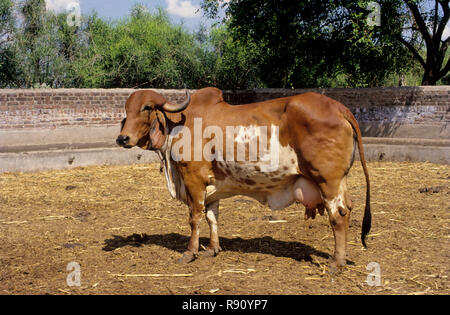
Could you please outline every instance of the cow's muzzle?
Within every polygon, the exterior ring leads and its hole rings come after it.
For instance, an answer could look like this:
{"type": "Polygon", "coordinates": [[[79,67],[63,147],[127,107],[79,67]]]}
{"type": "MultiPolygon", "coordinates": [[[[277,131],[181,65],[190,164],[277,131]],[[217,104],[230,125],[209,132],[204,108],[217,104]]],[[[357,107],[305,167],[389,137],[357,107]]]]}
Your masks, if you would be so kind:
{"type": "Polygon", "coordinates": [[[125,147],[129,147],[129,143],[130,139],[128,136],[119,135],[117,139],[116,138],[116,143],[120,146],[125,147]]]}

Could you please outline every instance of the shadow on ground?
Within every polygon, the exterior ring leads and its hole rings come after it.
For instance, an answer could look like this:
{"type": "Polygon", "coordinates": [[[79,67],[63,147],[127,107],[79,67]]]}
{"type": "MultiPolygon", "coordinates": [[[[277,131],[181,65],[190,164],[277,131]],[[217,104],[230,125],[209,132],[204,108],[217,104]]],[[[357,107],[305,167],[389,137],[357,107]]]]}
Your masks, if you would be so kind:
{"type": "MultiPolygon", "coordinates": [[[[285,257],[294,259],[298,261],[304,261],[313,262],[311,255],[329,259],[329,254],[317,250],[309,246],[299,242],[289,242],[276,240],[271,237],[266,236],[261,238],[245,239],[239,238],[220,238],[220,242],[221,246],[224,251],[231,251],[245,253],[254,253],[269,254],[278,257],[285,257]]],[[[126,237],[114,235],[112,239],[106,239],[103,251],[112,251],[118,248],[128,246],[139,247],[145,245],[157,245],[182,253],[186,250],[189,239],[189,237],[174,233],[162,235],[133,234],[126,237]]],[[[200,244],[208,245],[209,238],[200,238],[200,244]]]]}

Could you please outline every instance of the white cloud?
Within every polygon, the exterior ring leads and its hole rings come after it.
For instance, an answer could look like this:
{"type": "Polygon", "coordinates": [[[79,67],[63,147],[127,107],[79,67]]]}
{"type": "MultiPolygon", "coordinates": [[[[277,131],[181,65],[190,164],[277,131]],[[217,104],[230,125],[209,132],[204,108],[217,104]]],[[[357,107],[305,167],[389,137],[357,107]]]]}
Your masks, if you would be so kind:
{"type": "Polygon", "coordinates": [[[75,8],[80,8],[80,0],[45,0],[46,2],[46,6],[47,10],[52,11],[56,13],[59,13],[71,11],[75,8]]]}
{"type": "Polygon", "coordinates": [[[198,5],[194,5],[191,0],[166,0],[166,2],[168,6],[168,13],[186,18],[191,18],[200,17],[200,10],[199,12],[200,7],[198,5]]]}

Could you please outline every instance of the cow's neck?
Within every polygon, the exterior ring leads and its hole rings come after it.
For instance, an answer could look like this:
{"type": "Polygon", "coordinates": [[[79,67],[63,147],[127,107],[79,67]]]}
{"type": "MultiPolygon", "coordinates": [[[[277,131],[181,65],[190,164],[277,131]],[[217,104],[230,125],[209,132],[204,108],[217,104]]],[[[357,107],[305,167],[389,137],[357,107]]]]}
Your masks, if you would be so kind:
{"type": "Polygon", "coordinates": [[[170,150],[169,149],[170,145],[169,144],[169,138],[171,138],[167,135],[163,145],[162,144],[161,148],[157,149],[156,152],[161,160],[162,161],[164,162],[168,157],[167,154],[170,150]]]}
{"type": "Polygon", "coordinates": [[[164,140],[164,144],[157,151],[158,155],[163,162],[166,161],[164,160],[170,161],[170,150],[172,143],[172,138],[170,134],[170,131],[175,127],[179,125],[184,123],[184,121],[182,113],[171,113],[163,112],[166,120],[165,131],[166,139],[164,140]]]}

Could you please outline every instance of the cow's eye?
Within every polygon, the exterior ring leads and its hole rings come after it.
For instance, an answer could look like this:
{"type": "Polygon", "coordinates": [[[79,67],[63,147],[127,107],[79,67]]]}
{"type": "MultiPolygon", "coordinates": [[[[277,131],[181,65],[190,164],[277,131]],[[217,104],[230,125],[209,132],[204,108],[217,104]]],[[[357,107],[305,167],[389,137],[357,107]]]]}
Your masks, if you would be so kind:
{"type": "Polygon", "coordinates": [[[152,107],[148,105],[147,105],[143,107],[142,109],[143,113],[145,111],[152,111],[152,107]]]}

